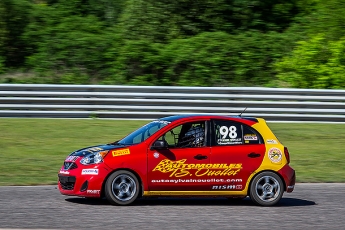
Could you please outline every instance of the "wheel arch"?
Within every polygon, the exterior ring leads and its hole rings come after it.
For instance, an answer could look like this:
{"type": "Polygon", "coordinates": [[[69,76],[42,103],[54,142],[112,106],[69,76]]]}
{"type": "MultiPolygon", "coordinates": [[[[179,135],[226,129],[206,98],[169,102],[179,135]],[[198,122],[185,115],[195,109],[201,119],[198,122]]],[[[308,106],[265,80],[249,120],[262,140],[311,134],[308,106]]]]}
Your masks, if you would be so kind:
{"type": "Polygon", "coordinates": [[[115,172],[118,171],[123,170],[128,171],[134,174],[138,180],[139,182],[139,196],[138,198],[142,197],[144,192],[144,187],[142,179],[137,172],[132,169],[126,168],[119,168],[112,170],[105,178],[102,183],[101,192],[101,196],[102,198],[105,197],[105,186],[106,182],[110,176],[111,175],[115,172]]]}
{"type": "Polygon", "coordinates": [[[247,194],[249,197],[250,193],[250,189],[253,181],[256,176],[261,173],[266,172],[270,172],[275,174],[278,175],[281,180],[283,184],[283,189],[285,193],[286,189],[286,183],[282,175],[276,171],[270,170],[263,170],[258,172],[254,175],[253,175],[251,179],[249,185],[248,183],[247,194]]]}

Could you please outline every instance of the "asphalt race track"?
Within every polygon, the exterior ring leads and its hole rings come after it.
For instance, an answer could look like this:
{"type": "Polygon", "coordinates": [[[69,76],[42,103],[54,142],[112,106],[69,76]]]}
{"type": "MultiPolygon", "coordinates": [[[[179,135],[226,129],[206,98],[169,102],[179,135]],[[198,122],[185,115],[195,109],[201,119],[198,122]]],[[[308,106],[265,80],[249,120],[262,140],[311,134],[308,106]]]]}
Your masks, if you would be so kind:
{"type": "Polygon", "coordinates": [[[110,205],[106,200],[92,200],[81,198],[62,196],[55,186],[19,187],[0,187],[0,229],[139,229],[241,229],[345,229],[345,194],[345,184],[297,184],[294,192],[290,194],[285,193],[280,203],[273,207],[262,207],[256,206],[247,198],[240,202],[218,198],[173,198],[145,199],[139,200],[132,206],[119,207],[110,205]]]}

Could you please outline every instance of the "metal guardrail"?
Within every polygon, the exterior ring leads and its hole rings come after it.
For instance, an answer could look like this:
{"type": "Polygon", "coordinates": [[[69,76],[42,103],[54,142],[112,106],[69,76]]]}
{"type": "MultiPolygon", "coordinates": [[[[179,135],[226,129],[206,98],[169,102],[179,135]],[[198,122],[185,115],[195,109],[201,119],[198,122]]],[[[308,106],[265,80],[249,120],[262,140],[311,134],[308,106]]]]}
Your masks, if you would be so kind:
{"type": "Polygon", "coordinates": [[[82,85],[21,84],[0,84],[0,117],[34,117],[57,118],[87,118],[92,117],[130,119],[152,119],[165,116],[190,113],[197,114],[210,114],[237,115],[247,107],[244,116],[262,117],[269,121],[318,121],[345,122],[345,90],[324,90],[256,87],[174,87],[162,86],[82,85]]]}

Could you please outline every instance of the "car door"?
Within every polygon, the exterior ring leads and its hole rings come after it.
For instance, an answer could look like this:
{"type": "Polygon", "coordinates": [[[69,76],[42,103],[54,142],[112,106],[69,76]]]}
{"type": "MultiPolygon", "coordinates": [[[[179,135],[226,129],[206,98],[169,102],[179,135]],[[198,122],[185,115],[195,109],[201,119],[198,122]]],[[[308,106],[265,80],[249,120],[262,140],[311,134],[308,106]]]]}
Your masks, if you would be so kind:
{"type": "Polygon", "coordinates": [[[239,191],[244,189],[250,175],[258,169],[262,162],[265,154],[265,146],[261,136],[256,130],[249,126],[241,123],[229,120],[213,120],[211,125],[212,129],[212,144],[210,164],[223,164],[221,172],[217,176],[220,180],[212,182],[211,190],[232,190],[239,191]]]}
{"type": "Polygon", "coordinates": [[[199,120],[197,121],[187,122],[177,125],[161,136],[156,140],[163,141],[167,144],[167,148],[159,149],[148,148],[148,186],[150,191],[203,191],[207,186],[207,182],[203,181],[206,176],[198,174],[198,167],[202,167],[208,165],[210,158],[210,148],[207,139],[207,129],[209,125],[208,121],[204,120],[199,120]]]}

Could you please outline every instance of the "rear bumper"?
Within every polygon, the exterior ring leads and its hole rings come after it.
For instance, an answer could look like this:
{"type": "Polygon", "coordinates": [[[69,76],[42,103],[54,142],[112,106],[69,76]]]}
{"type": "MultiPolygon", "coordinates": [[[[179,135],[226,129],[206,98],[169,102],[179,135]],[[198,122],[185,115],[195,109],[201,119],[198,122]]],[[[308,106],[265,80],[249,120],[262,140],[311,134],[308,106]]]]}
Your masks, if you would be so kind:
{"type": "Polygon", "coordinates": [[[281,176],[283,177],[286,187],[286,192],[290,193],[294,190],[296,178],[296,174],[294,169],[292,169],[289,165],[285,165],[283,168],[278,171],[281,176]]]}

